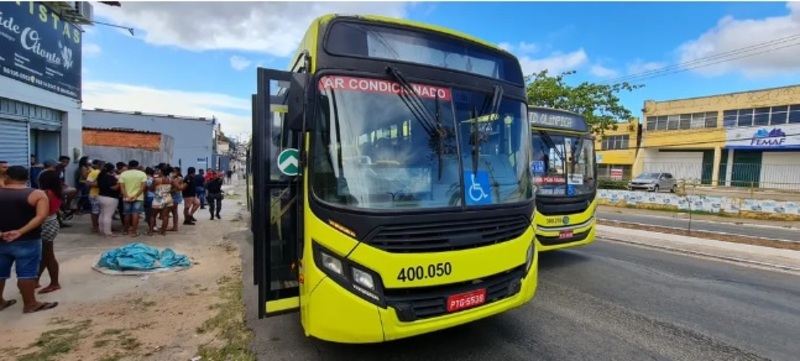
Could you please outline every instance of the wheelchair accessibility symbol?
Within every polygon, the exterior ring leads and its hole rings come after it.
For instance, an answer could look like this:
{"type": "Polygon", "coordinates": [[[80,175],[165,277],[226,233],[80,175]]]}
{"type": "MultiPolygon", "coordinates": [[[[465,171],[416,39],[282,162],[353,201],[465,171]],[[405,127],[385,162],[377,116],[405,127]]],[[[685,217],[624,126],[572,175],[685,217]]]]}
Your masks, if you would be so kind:
{"type": "Polygon", "coordinates": [[[464,181],[466,188],[466,195],[465,199],[467,205],[473,205],[490,204],[492,203],[492,199],[488,174],[484,171],[479,171],[476,173],[469,171],[464,171],[464,181]]]}

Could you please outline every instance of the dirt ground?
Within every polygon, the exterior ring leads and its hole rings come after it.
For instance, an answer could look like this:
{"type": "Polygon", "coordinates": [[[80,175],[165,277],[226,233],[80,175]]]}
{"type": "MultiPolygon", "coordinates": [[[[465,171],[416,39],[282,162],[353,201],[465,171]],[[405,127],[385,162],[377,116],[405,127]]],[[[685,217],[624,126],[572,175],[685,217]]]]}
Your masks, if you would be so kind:
{"type": "MultiPolygon", "coordinates": [[[[77,216],[70,222],[73,227],[63,229],[56,241],[56,250],[61,266],[61,290],[37,297],[42,301],[59,301],[59,306],[54,309],[34,314],[23,314],[21,300],[13,278],[6,286],[5,299],[18,299],[18,304],[0,312],[0,360],[190,360],[199,355],[202,360],[226,359],[225,355],[234,355],[233,359],[250,359],[246,351],[249,334],[243,324],[244,307],[241,298],[241,275],[239,250],[236,242],[225,239],[228,234],[245,231],[247,223],[242,217],[241,196],[228,196],[224,202],[221,220],[210,221],[207,210],[199,210],[194,216],[199,220],[195,226],[180,225],[179,232],[161,236],[120,237],[115,239],[104,239],[88,233],[88,216],[77,216]],[[103,252],[131,242],[140,242],[161,249],[168,247],[193,259],[194,265],[187,270],[138,276],[115,276],[99,273],[91,268],[103,252]]],[[[49,278],[43,275],[42,284],[47,285],[49,278]]]]}

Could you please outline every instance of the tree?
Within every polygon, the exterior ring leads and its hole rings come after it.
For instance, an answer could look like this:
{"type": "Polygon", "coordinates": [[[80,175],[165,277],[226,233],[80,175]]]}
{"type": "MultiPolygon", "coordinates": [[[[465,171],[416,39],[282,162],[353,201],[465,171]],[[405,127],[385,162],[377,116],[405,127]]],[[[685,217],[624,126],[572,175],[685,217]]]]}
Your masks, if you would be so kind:
{"type": "Polygon", "coordinates": [[[565,110],[580,114],[586,119],[595,134],[603,134],[606,129],[616,130],[618,121],[628,121],[632,116],[632,112],[620,104],[620,100],[617,94],[622,91],[631,92],[645,85],[636,85],[625,82],[609,85],[586,82],[573,86],[566,84],[564,78],[569,75],[575,74],[577,71],[568,71],[555,76],[549,75],[547,70],[543,70],[538,73],[526,77],[528,105],[546,107],[565,110]]]}

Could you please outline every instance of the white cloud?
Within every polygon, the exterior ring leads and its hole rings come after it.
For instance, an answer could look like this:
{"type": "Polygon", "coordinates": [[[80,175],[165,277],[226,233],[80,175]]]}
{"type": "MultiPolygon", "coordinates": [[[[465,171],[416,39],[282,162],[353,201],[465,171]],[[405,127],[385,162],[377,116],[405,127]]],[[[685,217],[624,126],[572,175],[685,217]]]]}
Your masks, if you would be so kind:
{"type": "Polygon", "coordinates": [[[498,47],[510,52],[520,54],[531,54],[536,52],[541,49],[537,44],[533,43],[528,43],[523,41],[516,45],[506,42],[502,42],[498,44],[498,47]]]}
{"type": "Polygon", "coordinates": [[[90,57],[96,56],[100,54],[102,50],[100,46],[98,44],[92,43],[86,43],[83,45],[82,52],[83,56],[90,57]]]}
{"type": "Polygon", "coordinates": [[[667,64],[660,62],[647,62],[637,59],[629,64],[627,71],[629,75],[639,75],[643,73],[648,72],[666,67],[667,64]]]}
{"type": "Polygon", "coordinates": [[[597,77],[604,78],[611,78],[616,77],[619,73],[615,70],[598,64],[594,64],[590,69],[591,74],[597,77]]]}
{"type": "Polygon", "coordinates": [[[230,63],[231,67],[235,69],[240,71],[245,69],[251,65],[253,61],[251,61],[246,58],[239,56],[234,55],[230,59],[230,63]]]}
{"type": "Polygon", "coordinates": [[[234,135],[251,132],[251,99],[240,98],[220,93],[200,92],[191,92],[179,90],[160,89],[144,86],[115,83],[90,81],[83,84],[83,108],[88,109],[100,108],[127,111],[140,111],[150,113],[203,117],[209,118],[214,116],[220,121],[223,132],[229,135],[234,135]]]}
{"type": "Polygon", "coordinates": [[[589,63],[589,58],[584,49],[582,48],[569,53],[554,52],[549,57],[539,58],[534,58],[524,55],[518,57],[524,73],[526,75],[537,73],[542,70],[547,69],[550,74],[558,74],[567,71],[575,70],[589,63]]]}
{"type": "Polygon", "coordinates": [[[96,15],[103,17],[118,25],[131,26],[137,30],[137,35],[150,45],[173,46],[194,51],[215,50],[233,50],[259,52],[281,57],[289,56],[293,53],[311,21],[318,16],[327,13],[365,13],[398,17],[405,17],[408,4],[393,2],[269,2],[265,3],[249,2],[124,2],[122,7],[99,6],[95,8],[96,15]]]}
{"type": "Polygon", "coordinates": [[[690,71],[709,76],[738,72],[749,77],[765,76],[783,73],[800,71],[800,59],[797,55],[800,50],[798,46],[784,47],[790,44],[800,44],[800,39],[789,40],[768,45],[766,43],[800,33],[800,2],[788,2],[789,15],[770,17],[759,19],[736,19],[729,15],[720,19],[717,25],[697,38],[681,45],[678,49],[680,61],[682,63],[716,55],[744,47],[764,44],[764,46],[711,60],[686,65],[690,68],[702,64],[724,62],[694,69],[690,71]],[[756,53],[761,54],[735,59],[730,58],[756,53]]]}

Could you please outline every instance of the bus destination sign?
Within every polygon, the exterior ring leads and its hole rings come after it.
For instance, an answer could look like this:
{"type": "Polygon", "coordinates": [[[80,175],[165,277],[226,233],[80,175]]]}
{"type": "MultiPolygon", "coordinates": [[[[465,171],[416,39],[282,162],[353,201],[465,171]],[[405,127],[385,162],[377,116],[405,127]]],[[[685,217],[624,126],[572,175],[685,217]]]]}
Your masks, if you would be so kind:
{"type": "Polygon", "coordinates": [[[586,122],[581,116],[574,114],[553,109],[539,108],[531,108],[528,113],[531,126],[536,127],[556,128],[585,132],[589,130],[586,122]]]}

